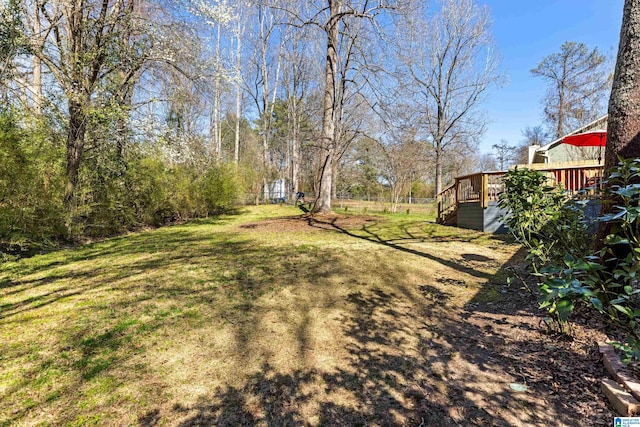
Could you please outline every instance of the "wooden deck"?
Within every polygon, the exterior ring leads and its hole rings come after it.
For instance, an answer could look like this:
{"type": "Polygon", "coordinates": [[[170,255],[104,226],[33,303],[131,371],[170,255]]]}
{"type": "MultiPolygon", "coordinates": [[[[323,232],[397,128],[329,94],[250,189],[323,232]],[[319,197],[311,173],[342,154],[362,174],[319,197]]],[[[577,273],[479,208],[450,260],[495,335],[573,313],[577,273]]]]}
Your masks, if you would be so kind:
{"type": "MultiPolygon", "coordinates": [[[[437,217],[438,224],[453,225],[485,231],[495,232],[499,228],[498,217],[502,213],[498,211],[497,205],[500,195],[504,190],[503,178],[505,171],[478,173],[455,178],[455,182],[442,191],[437,197],[438,212],[437,217]]],[[[575,194],[583,190],[593,192],[595,188],[601,185],[603,169],[602,165],[592,164],[573,166],[552,166],[543,164],[526,166],[529,168],[538,170],[547,176],[549,185],[561,185],[570,194],[575,194]]]]}

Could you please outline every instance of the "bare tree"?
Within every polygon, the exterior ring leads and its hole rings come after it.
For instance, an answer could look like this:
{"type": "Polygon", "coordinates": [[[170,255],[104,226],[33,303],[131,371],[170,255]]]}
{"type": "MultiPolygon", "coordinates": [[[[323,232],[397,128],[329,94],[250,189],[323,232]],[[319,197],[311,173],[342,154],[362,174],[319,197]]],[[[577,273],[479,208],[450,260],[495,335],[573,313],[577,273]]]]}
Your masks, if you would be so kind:
{"type": "Polygon", "coordinates": [[[490,154],[480,154],[476,160],[476,166],[475,171],[479,172],[488,171],[493,171],[498,169],[495,157],[490,154]]]}
{"type": "Polygon", "coordinates": [[[156,145],[168,155],[171,162],[178,161],[182,156],[190,161],[204,152],[207,157],[213,157],[215,141],[212,132],[212,114],[216,72],[220,71],[220,64],[215,63],[215,45],[211,46],[211,37],[202,37],[203,34],[209,34],[210,24],[203,28],[200,21],[188,16],[189,24],[183,22],[184,10],[173,10],[163,7],[151,10],[151,18],[154,23],[150,37],[152,45],[139,82],[134,89],[130,117],[137,132],[144,132],[145,140],[156,145]],[[179,44],[174,40],[180,40],[179,44]]]}
{"type": "Polygon", "coordinates": [[[44,29],[45,23],[39,10],[45,5],[39,0],[9,0],[0,5],[0,76],[0,80],[6,93],[11,93],[12,100],[18,101],[23,109],[31,111],[33,119],[42,119],[45,98],[43,92],[43,68],[41,59],[36,55],[30,53],[34,50],[42,49],[48,34],[44,29]]]}
{"type": "Polygon", "coordinates": [[[416,122],[413,112],[403,104],[398,102],[393,91],[389,91],[383,98],[379,98],[380,104],[376,111],[376,115],[370,116],[365,122],[371,139],[375,134],[375,139],[379,147],[379,176],[389,188],[390,192],[392,212],[396,212],[402,196],[408,194],[414,180],[421,176],[426,167],[428,155],[425,141],[418,139],[420,124],[416,122]]]}
{"type": "Polygon", "coordinates": [[[85,137],[90,112],[96,98],[95,94],[101,84],[115,74],[121,73],[121,84],[127,84],[129,80],[134,78],[139,67],[139,61],[136,57],[147,51],[141,44],[130,50],[122,50],[122,37],[128,37],[132,32],[131,28],[139,22],[136,18],[135,0],[106,0],[102,1],[70,0],[59,0],[40,4],[36,11],[42,34],[31,34],[31,51],[42,63],[53,76],[65,95],[67,106],[66,180],[64,201],[69,208],[73,199],[85,143],[85,137]]]}
{"type": "Polygon", "coordinates": [[[544,129],[542,126],[538,125],[533,127],[528,126],[521,132],[523,137],[522,143],[528,146],[535,145],[539,145],[541,146],[547,143],[549,139],[548,133],[544,129]]]}
{"type": "Polygon", "coordinates": [[[248,34],[250,38],[249,43],[253,45],[254,49],[250,56],[253,69],[251,81],[247,81],[247,92],[253,101],[260,123],[260,133],[262,138],[263,168],[265,172],[263,186],[267,188],[269,175],[273,168],[273,164],[270,152],[271,135],[273,130],[273,120],[274,110],[281,78],[283,51],[285,44],[285,35],[280,24],[282,11],[260,3],[255,5],[253,19],[252,31],[248,34]]]}
{"type": "MultiPolygon", "coordinates": [[[[32,99],[31,108],[35,117],[41,118],[43,113],[43,106],[44,102],[42,78],[42,62],[37,55],[32,55],[30,59],[30,69],[26,74],[30,74],[31,79],[20,77],[14,74],[14,78],[26,92],[24,98],[28,98],[32,99]]],[[[30,35],[30,44],[35,44],[41,47],[45,40],[43,31],[42,18],[39,9],[43,6],[43,2],[39,0],[25,0],[20,2],[22,11],[21,21],[24,25],[25,32],[30,35]]],[[[16,0],[10,0],[7,5],[7,11],[11,11],[13,6],[18,3],[16,0]]],[[[16,41],[22,38],[14,36],[16,41]]]]}
{"type": "Polygon", "coordinates": [[[16,56],[25,53],[28,47],[28,43],[25,39],[23,16],[20,10],[20,6],[17,0],[9,0],[0,6],[0,83],[3,89],[3,101],[7,102],[9,97],[7,93],[11,90],[9,87],[16,77],[16,67],[15,60],[16,56]]]}
{"type": "Polygon", "coordinates": [[[322,27],[326,34],[327,39],[324,81],[324,93],[321,143],[325,152],[322,161],[318,197],[315,208],[319,212],[331,212],[331,202],[333,178],[333,170],[335,162],[335,155],[336,115],[340,101],[336,96],[339,85],[337,81],[338,47],[340,27],[345,17],[343,9],[343,0],[328,0],[328,18],[322,27]]]}
{"type": "Polygon", "coordinates": [[[421,142],[411,139],[410,135],[406,135],[406,139],[396,141],[382,145],[385,158],[385,166],[382,170],[382,175],[389,186],[392,206],[391,208],[392,212],[396,212],[400,202],[400,198],[408,193],[413,181],[424,167],[425,150],[421,142]]]}
{"type": "MultiPolygon", "coordinates": [[[[344,129],[341,125],[344,114],[345,102],[348,96],[348,86],[354,81],[346,74],[341,74],[341,70],[347,72],[352,69],[351,61],[354,56],[354,40],[359,36],[358,32],[349,29],[361,28],[354,21],[359,20],[377,28],[379,16],[387,10],[394,8],[397,1],[372,0],[323,0],[302,6],[297,11],[290,7],[286,8],[289,16],[290,24],[300,28],[311,26],[320,30],[326,41],[323,83],[322,126],[320,141],[322,151],[318,184],[318,196],[314,210],[318,212],[329,212],[331,208],[331,200],[334,184],[336,160],[339,156],[338,152],[337,139],[344,129]]],[[[362,68],[366,69],[365,63],[362,68]]]]}
{"type": "Polygon", "coordinates": [[[216,160],[220,161],[222,157],[222,91],[223,79],[226,80],[226,70],[222,66],[221,47],[223,27],[226,27],[232,19],[231,12],[226,0],[217,1],[214,7],[213,19],[212,21],[215,27],[215,52],[214,63],[215,69],[213,95],[213,107],[211,113],[211,145],[216,160]]]}
{"type": "Polygon", "coordinates": [[[300,191],[301,177],[301,150],[304,140],[308,138],[310,124],[308,108],[310,89],[314,82],[313,67],[311,56],[314,52],[313,45],[304,32],[296,30],[290,26],[285,50],[284,61],[284,69],[282,82],[284,91],[287,114],[288,165],[289,171],[287,175],[291,180],[291,199],[300,191]]]}
{"type": "Polygon", "coordinates": [[[242,89],[243,85],[242,62],[242,42],[246,24],[244,16],[247,5],[245,5],[244,1],[241,0],[236,2],[236,27],[234,32],[236,43],[236,60],[234,74],[236,88],[236,103],[235,126],[234,149],[234,164],[239,165],[240,147],[240,127],[242,119],[241,115],[242,107],[242,89]]]}
{"type": "Polygon", "coordinates": [[[165,106],[161,111],[164,113],[162,117],[164,124],[160,147],[170,163],[184,163],[193,164],[212,155],[207,146],[207,139],[208,135],[205,123],[207,118],[210,114],[210,88],[209,81],[193,78],[189,76],[201,74],[202,64],[193,59],[199,57],[198,50],[203,48],[199,44],[200,40],[187,37],[187,33],[182,31],[181,38],[183,46],[189,46],[189,54],[185,57],[174,56],[172,64],[180,67],[181,72],[168,65],[160,66],[153,78],[162,89],[157,94],[162,96],[165,106]]]}
{"type": "Polygon", "coordinates": [[[378,29],[378,18],[384,11],[399,8],[399,2],[328,0],[329,12],[328,18],[323,27],[327,37],[327,42],[322,129],[321,139],[324,152],[319,183],[319,196],[314,211],[325,212],[331,211],[331,198],[335,191],[335,187],[338,162],[348,146],[358,135],[363,112],[370,109],[362,85],[366,85],[368,74],[376,67],[366,61],[370,59],[364,51],[363,46],[359,40],[375,36],[375,32],[367,30],[378,29]]]}
{"type": "MultiPolygon", "coordinates": [[[[240,26],[240,18],[237,13],[227,0],[191,0],[189,7],[193,14],[200,17],[212,31],[214,44],[213,49],[212,73],[213,87],[211,93],[213,97],[209,120],[209,153],[219,162],[222,158],[222,102],[223,88],[232,80],[237,77],[237,69],[233,76],[224,65],[223,55],[223,40],[235,19],[240,26]]],[[[240,8],[241,1],[236,6],[240,8]]]]}
{"type": "Polygon", "coordinates": [[[499,170],[503,170],[516,159],[516,146],[510,145],[508,141],[503,138],[500,143],[492,145],[499,170]]]}
{"type": "Polygon", "coordinates": [[[548,82],[548,91],[542,102],[544,110],[544,115],[556,138],[560,138],[576,128],[591,122],[601,115],[603,108],[603,102],[610,86],[611,80],[611,75],[606,58],[595,47],[591,52],[584,43],[566,42],[560,47],[560,52],[552,54],[544,58],[531,72],[535,76],[540,77],[548,82]]]}
{"type": "Polygon", "coordinates": [[[498,71],[499,61],[491,34],[491,23],[488,9],[477,6],[473,0],[440,0],[440,11],[432,18],[428,18],[425,6],[406,17],[407,25],[401,28],[403,44],[398,52],[404,67],[402,86],[407,99],[411,100],[417,113],[416,117],[423,125],[424,132],[435,156],[435,180],[436,194],[442,190],[443,164],[446,152],[456,145],[464,144],[469,152],[479,136],[484,132],[486,120],[478,109],[488,88],[500,82],[501,76],[498,71]]]}
{"type": "Polygon", "coordinates": [[[549,140],[549,135],[542,125],[537,125],[532,127],[528,126],[524,129],[521,132],[523,138],[516,148],[515,162],[519,164],[528,164],[530,160],[530,151],[536,147],[544,146],[549,140]]]}

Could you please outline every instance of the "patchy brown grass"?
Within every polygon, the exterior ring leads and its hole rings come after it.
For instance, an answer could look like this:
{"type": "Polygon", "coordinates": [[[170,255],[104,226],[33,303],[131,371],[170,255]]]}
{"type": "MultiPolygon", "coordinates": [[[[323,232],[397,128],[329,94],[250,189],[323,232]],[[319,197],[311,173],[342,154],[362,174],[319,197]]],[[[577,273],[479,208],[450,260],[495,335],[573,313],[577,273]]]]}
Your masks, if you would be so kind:
{"type": "Polygon", "coordinates": [[[381,222],[383,218],[374,216],[335,214],[307,214],[280,217],[245,223],[238,226],[239,230],[253,230],[261,232],[291,233],[294,232],[309,232],[315,229],[320,229],[338,231],[339,228],[348,229],[361,228],[381,222]]]}
{"type": "Polygon", "coordinates": [[[0,266],[0,424],[5,425],[231,425],[511,425],[544,426],[609,424],[611,414],[598,393],[596,379],[602,374],[592,342],[600,335],[578,326],[573,342],[556,342],[542,326],[531,295],[505,284],[506,267],[519,265],[518,247],[486,234],[435,225],[415,215],[358,216],[340,215],[317,217],[297,215],[295,208],[272,206],[249,208],[241,215],[148,231],[0,266]],[[517,394],[508,388],[511,382],[527,383],[530,392],[517,394]]]}

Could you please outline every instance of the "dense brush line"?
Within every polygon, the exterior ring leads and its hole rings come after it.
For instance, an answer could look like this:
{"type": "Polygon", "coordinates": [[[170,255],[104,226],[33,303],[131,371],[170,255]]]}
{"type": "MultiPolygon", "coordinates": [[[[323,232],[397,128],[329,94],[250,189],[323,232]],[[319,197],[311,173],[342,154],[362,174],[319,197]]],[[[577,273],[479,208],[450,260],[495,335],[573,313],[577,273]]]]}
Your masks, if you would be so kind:
{"type": "Polygon", "coordinates": [[[113,235],[137,228],[160,225],[218,214],[232,209],[241,193],[242,187],[237,168],[230,164],[209,162],[205,157],[197,162],[181,163],[169,162],[161,152],[130,147],[126,154],[118,153],[115,145],[97,147],[88,155],[79,175],[77,196],[70,207],[64,205],[65,151],[59,137],[47,125],[25,126],[16,111],[5,111],[0,116],[0,252],[7,254],[24,254],[58,243],[113,235]]]}

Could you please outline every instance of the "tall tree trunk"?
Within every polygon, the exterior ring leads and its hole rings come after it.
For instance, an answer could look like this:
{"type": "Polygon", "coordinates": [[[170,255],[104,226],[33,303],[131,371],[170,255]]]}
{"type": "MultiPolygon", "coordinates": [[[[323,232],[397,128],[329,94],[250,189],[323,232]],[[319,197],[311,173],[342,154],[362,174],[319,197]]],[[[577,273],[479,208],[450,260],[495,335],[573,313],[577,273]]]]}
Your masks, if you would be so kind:
{"type": "Polygon", "coordinates": [[[331,146],[324,148],[325,153],[323,159],[322,159],[320,180],[318,188],[318,196],[314,211],[322,213],[327,213],[331,212],[331,198],[332,172],[332,165],[335,154],[335,148],[331,146]]]}
{"type": "Polygon", "coordinates": [[[42,78],[42,63],[40,59],[36,56],[34,56],[32,61],[33,71],[32,89],[33,97],[33,113],[36,118],[41,118],[43,113],[43,103],[42,78]]]}
{"type": "Polygon", "coordinates": [[[291,169],[292,191],[292,199],[300,191],[299,182],[299,171],[300,153],[300,149],[298,135],[297,131],[294,129],[293,137],[292,142],[292,160],[291,169]]]}
{"type": "Polygon", "coordinates": [[[331,198],[332,188],[333,168],[335,153],[335,121],[336,81],[337,59],[337,50],[339,31],[339,25],[340,19],[338,14],[340,10],[340,0],[328,0],[329,4],[329,20],[325,29],[327,34],[327,45],[325,75],[325,85],[323,105],[323,116],[322,125],[321,142],[323,149],[323,157],[318,197],[315,208],[315,212],[327,213],[331,211],[331,198]]]}
{"type": "MultiPolygon", "coordinates": [[[[118,154],[121,160],[125,157],[125,148],[127,144],[129,136],[129,131],[128,114],[124,113],[130,111],[133,103],[133,95],[135,82],[134,75],[139,70],[139,65],[133,65],[133,68],[122,68],[117,71],[119,83],[117,100],[120,108],[116,121],[116,133],[115,137],[116,141],[118,154]]],[[[132,25],[123,25],[122,30],[120,44],[120,48],[122,52],[128,52],[133,42],[132,25]]],[[[137,0],[129,0],[126,7],[126,13],[132,20],[135,15],[137,7],[137,0]]]]}
{"type": "Polygon", "coordinates": [[[235,128],[234,151],[234,164],[237,166],[239,162],[240,132],[241,113],[242,91],[241,78],[242,80],[241,67],[241,50],[242,32],[241,17],[238,15],[237,34],[236,57],[236,117],[235,128]]]}
{"type": "Polygon", "coordinates": [[[332,199],[337,199],[337,184],[339,172],[338,161],[337,156],[334,156],[332,170],[332,189],[331,193],[332,195],[332,199]]]}
{"type": "Polygon", "coordinates": [[[564,82],[562,82],[561,85],[559,96],[558,112],[557,125],[556,134],[556,138],[561,138],[564,134],[564,115],[565,104],[564,100],[565,94],[564,82]]]}
{"type": "Polygon", "coordinates": [[[67,151],[66,174],[64,201],[66,207],[69,211],[72,205],[78,180],[79,170],[84,147],[86,128],[86,111],[84,103],[81,100],[70,98],[68,102],[69,117],[67,139],[67,151]]]}
{"type": "MultiPolygon", "coordinates": [[[[214,89],[213,122],[213,150],[215,159],[217,162],[221,160],[221,87],[221,81],[220,70],[216,68],[216,72],[214,82],[214,89]]],[[[219,68],[221,60],[221,56],[220,52],[221,46],[221,26],[218,22],[217,27],[215,56],[216,63],[216,67],[219,68]]]]}
{"type": "Polygon", "coordinates": [[[605,154],[605,170],[611,170],[618,162],[618,156],[625,158],[640,158],[640,152],[640,94],[640,45],[640,0],[625,0],[621,33],[613,84],[608,109],[608,119],[607,142],[605,154]]]}
{"type": "MultiPolygon", "coordinates": [[[[640,96],[640,56],[636,53],[640,52],[640,0],[625,0],[617,59],[608,110],[607,141],[605,155],[605,177],[618,164],[618,157],[627,158],[640,158],[640,96]]],[[[598,232],[596,247],[602,247],[604,239],[611,229],[606,223],[601,223],[598,232]]],[[[612,209],[612,204],[603,204],[601,213],[608,213],[612,209]]]]}
{"type": "Polygon", "coordinates": [[[436,140],[435,161],[435,195],[437,196],[442,190],[442,151],[441,142],[437,141],[436,140]]]}
{"type": "MultiPolygon", "coordinates": [[[[34,116],[39,119],[42,117],[43,111],[43,102],[42,79],[42,60],[35,54],[32,61],[33,71],[32,88],[33,100],[33,108],[34,116]]],[[[42,30],[41,17],[38,9],[40,5],[40,1],[35,1],[34,4],[35,10],[33,14],[34,19],[33,28],[34,34],[40,36],[42,30]]],[[[39,46],[40,50],[43,46],[39,46]]]]}
{"type": "Polygon", "coordinates": [[[267,57],[268,41],[268,37],[265,31],[266,20],[267,18],[266,13],[263,11],[260,18],[261,54],[261,59],[262,97],[261,103],[262,105],[262,132],[263,154],[263,183],[265,200],[270,197],[269,190],[268,173],[270,168],[269,149],[269,136],[271,120],[268,115],[269,107],[269,77],[267,57]]]}
{"type": "Polygon", "coordinates": [[[295,82],[294,85],[293,96],[289,96],[288,109],[288,113],[291,125],[290,133],[291,141],[291,160],[290,164],[291,174],[291,193],[290,197],[293,201],[296,195],[300,191],[299,186],[299,173],[300,151],[300,132],[299,119],[298,100],[295,88],[296,88],[295,82]]]}

